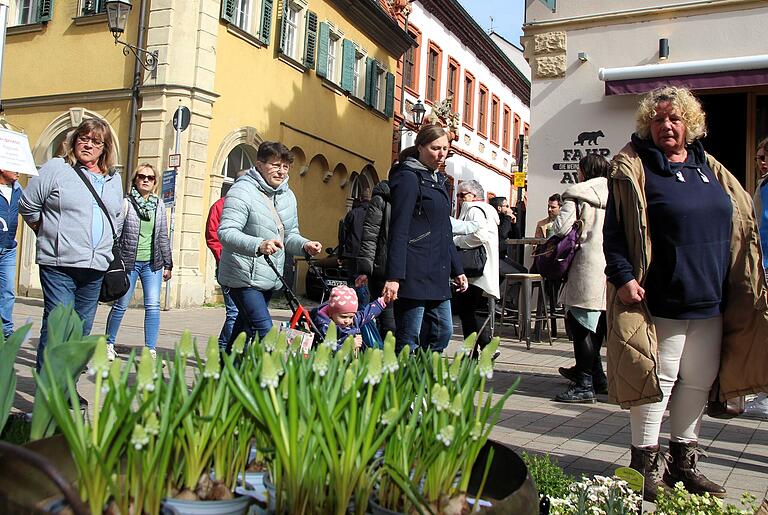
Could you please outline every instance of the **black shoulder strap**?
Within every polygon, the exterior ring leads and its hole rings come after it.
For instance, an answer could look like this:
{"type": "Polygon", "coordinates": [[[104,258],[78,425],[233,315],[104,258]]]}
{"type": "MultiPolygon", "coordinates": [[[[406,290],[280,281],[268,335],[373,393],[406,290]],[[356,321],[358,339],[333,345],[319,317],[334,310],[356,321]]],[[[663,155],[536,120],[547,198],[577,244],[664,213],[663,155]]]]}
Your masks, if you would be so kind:
{"type": "Polygon", "coordinates": [[[476,208],[480,209],[480,210],[486,219],[487,219],[487,215],[484,210],[479,206],[473,206],[468,209],[476,208]]]}
{"type": "Polygon", "coordinates": [[[114,225],[104,204],[102,200],[96,192],[92,185],[90,181],[85,175],[82,171],[79,165],[75,165],[77,166],[73,167],[75,171],[85,184],[93,196],[99,206],[105,214],[111,228],[113,236],[113,241],[117,243],[117,236],[114,225]]]}

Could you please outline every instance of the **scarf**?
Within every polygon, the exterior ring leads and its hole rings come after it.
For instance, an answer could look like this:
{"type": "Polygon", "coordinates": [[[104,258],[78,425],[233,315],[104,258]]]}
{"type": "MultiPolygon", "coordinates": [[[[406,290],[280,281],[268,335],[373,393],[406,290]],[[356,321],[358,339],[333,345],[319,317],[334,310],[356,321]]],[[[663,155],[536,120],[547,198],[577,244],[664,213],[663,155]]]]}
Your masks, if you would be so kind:
{"type": "Polygon", "coordinates": [[[140,219],[145,221],[149,221],[156,209],[159,198],[151,193],[148,199],[144,199],[135,186],[132,186],[130,193],[132,203],[140,219]]]}

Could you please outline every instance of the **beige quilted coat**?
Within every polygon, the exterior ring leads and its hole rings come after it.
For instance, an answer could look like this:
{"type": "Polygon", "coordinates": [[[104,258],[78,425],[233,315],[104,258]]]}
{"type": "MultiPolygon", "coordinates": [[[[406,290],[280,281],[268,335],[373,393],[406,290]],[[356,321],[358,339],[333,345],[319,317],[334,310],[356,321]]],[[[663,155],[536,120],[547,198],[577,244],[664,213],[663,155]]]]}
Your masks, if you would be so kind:
{"type": "MultiPolygon", "coordinates": [[[[721,400],[761,391],[768,391],[768,307],[758,231],[754,217],[751,199],[738,182],[719,162],[707,153],[707,161],[733,203],[731,255],[728,282],[724,295],[727,300],[723,320],[723,335],[719,379],[721,400]]],[[[607,346],[609,396],[624,408],[659,401],[662,396],[656,371],[657,344],[655,331],[646,302],[627,306],[620,302],[615,287],[609,283],[607,302],[608,331],[607,346]]],[[[625,231],[629,260],[633,265],[635,278],[642,285],[652,257],[652,252],[646,212],[645,179],[642,164],[632,145],[628,144],[613,159],[609,185],[618,219],[625,231]]]]}

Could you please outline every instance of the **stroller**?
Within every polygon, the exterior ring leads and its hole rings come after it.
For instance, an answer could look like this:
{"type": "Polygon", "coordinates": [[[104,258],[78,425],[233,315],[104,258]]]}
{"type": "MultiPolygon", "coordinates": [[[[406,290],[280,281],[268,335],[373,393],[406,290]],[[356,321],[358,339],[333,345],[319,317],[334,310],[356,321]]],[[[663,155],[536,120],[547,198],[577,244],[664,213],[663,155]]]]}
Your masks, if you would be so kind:
{"type": "MultiPolygon", "coordinates": [[[[317,326],[313,321],[310,315],[311,310],[303,306],[269,256],[263,255],[264,259],[282,283],[283,289],[286,299],[293,314],[289,322],[288,328],[295,331],[310,332],[314,335],[314,346],[318,345],[326,336],[317,326]]],[[[361,333],[365,347],[375,347],[379,348],[383,345],[383,341],[376,327],[374,322],[369,322],[363,326],[361,333]]],[[[310,269],[319,277],[323,285],[323,290],[322,299],[329,298],[332,286],[327,283],[324,278],[324,274],[318,271],[310,256],[305,253],[306,260],[310,269]]]]}

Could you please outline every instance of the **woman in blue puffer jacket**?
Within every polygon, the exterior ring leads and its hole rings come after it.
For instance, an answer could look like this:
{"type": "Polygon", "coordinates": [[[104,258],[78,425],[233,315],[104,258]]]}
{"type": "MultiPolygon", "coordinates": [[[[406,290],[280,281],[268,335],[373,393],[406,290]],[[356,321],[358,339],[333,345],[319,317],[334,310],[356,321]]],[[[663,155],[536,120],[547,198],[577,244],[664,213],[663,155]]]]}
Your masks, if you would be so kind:
{"type": "Polygon", "coordinates": [[[250,340],[257,332],[260,338],[266,335],[273,325],[268,309],[268,304],[274,291],[280,288],[280,280],[262,256],[270,256],[278,271],[283,269],[286,254],[293,256],[306,252],[311,255],[319,253],[323,247],[320,242],[310,241],[299,233],[296,199],[288,184],[288,172],[295,156],[283,143],[265,141],[258,148],[256,164],[231,187],[227,194],[218,231],[218,236],[223,248],[218,271],[218,282],[223,286],[229,287],[231,296],[239,311],[229,344],[244,330],[250,340]]]}

